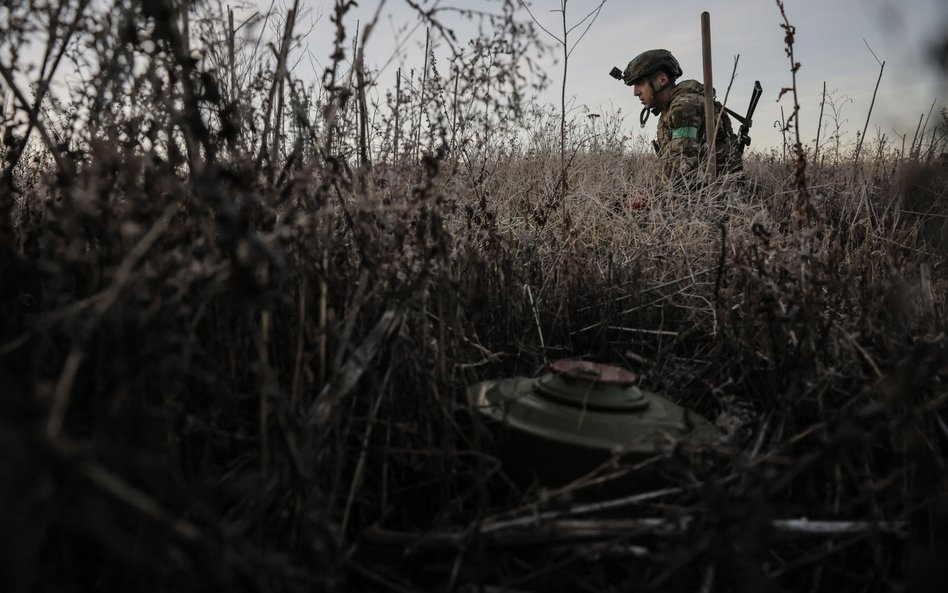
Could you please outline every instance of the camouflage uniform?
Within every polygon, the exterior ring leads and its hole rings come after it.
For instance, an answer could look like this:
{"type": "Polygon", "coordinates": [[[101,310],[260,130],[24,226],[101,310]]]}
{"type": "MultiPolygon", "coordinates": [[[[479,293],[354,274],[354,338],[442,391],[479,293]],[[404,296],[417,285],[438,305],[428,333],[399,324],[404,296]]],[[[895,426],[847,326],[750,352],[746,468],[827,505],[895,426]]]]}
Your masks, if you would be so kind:
{"type": "MultiPolygon", "coordinates": [[[[686,80],[672,86],[668,103],[662,108],[643,109],[641,120],[643,126],[650,112],[660,116],[657,132],[657,151],[663,163],[663,177],[696,186],[705,174],[702,163],[706,157],[703,145],[705,140],[705,119],[703,85],[693,80],[686,80]]],[[[631,60],[621,76],[626,85],[633,86],[638,81],[644,80],[661,70],[667,72],[672,83],[681,75],[682,71],[677,61],[668,50],[657,49],[644,52],[631,60]]],[[[740,172],[743,168],[739,141],[732,129],[729,117],[724,113],[717,131],[715,141],[717,176],[740,172]]],[[[715,100],[714,106],[716,118],[722,114],[723,106],[715,100]]],[[[653,97],[661,91],[652,86],[653,97]]]]}
{"type": "MultiPolygon", "coordinates": [[[[671,180],[687,179],[696,173],[700,176],[705,171],[701,167],[706,158],[704,145],[706,136],[703,85],[693,80],[685,80],[673,87],[669,103],[661,112],[657,128],[657,138],[659,155],[663,163],[663,175],[671,180]]],[[[729,173],[739,173],[742,168],[741,152],[729,118],[726,113],[721,118],[715,139],[716,159],[716,172],[719,177],[729,173]]],[[[715,100],[715,118],[719,117],[722,111],[722,105],[715,100]]]]}

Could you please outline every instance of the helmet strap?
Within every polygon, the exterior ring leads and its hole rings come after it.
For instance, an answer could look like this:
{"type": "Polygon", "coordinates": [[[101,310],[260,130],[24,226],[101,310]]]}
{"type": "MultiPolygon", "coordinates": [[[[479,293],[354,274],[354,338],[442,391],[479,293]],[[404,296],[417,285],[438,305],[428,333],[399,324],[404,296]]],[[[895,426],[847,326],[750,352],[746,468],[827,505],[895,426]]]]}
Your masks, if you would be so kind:
{"type": "MultiPolygon", "coordinates": [[[[640,124],[642,128],[644,128],[651,112],[656,115],[660,114],[662,109],[645,107],[640,114],[640,124]]],[[[656,89],[651,75],[650,74],[647,80],[652,93],[652,102],[654,103],[658,94],[662,92],[670,86],[672,86],[670,82],[666,84],[659,89],[656,89]]]]}
{"type": "MultiPolygon", "coordinates": [[[[652,98],[653,102],[656,100],[658,95],[666,89],[671,86],[671,82],[667,83],[660,88],[656,88],[652,79],[653,78],[649,78],[648,82],[652,92],[652,98]]],[[[660,113],[660,110],[656,111],[660,113]]]]}
{"type": "Polygon", "coordinates": [[[650,114],[650,108],[644,107],[640,114],[640,122],[641,128],[645,128],[646,124],[650,114]]]}

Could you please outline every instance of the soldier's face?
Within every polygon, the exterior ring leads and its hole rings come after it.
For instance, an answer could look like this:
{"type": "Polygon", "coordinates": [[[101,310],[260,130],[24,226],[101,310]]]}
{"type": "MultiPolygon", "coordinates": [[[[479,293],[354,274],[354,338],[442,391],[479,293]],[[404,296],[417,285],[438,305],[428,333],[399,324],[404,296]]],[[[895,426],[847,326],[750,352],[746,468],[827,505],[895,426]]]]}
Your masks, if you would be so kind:
{"type": "Polygon", "coordinates": [[[667,76],[664,72],[659,72],[651,77],[651,79],[644,79],[636,82],[633,86],[635,96],[639,98],[643,106],[651,109],[663,107],[662,103],[668,99],[656,95],[655,89],[662,89],[659,93],[660,96],[669,84],[669,80],[667,76]]]}
{"type": "Polygon", "coordinates": [[[652,88],[649,83],[649,79],[643,79],[636,82],[633,87],[635,96],[639,98],[644,107],[652,107],[653,95],[652,88]]]}

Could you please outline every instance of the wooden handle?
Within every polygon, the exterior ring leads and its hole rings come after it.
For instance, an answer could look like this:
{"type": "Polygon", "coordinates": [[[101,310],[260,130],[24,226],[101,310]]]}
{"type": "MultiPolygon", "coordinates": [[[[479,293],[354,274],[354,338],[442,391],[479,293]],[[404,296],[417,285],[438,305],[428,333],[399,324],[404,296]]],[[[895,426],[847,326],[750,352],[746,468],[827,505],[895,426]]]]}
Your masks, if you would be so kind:
{"type": "Polygon", "coordinates": [[[708,174],[711,181],[716,178],[715,124],[713,101],[713,91],[711,45],[710,16],[709,12],[704,11],[701,16],[702,51],[703,57],[704,83],[705,111],[705,140],[707,145],[708,163],[708,174]]]}

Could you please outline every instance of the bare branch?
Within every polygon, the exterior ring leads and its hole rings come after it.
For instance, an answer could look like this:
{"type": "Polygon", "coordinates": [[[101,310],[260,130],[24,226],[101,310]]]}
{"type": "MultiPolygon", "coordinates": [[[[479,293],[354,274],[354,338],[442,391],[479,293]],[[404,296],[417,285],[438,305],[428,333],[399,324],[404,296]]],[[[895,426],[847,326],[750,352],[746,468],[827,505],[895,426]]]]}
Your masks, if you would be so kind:
{"type": "Polygon", "coordinates": [[[527,4],[522,0],[517,0],[520,4],[527,12],[533,21],[537,26],[551,37],[556,41],[562,45],[566,41],[562,40],[546,28],[540,23],[532,12],[527,4]]]}

